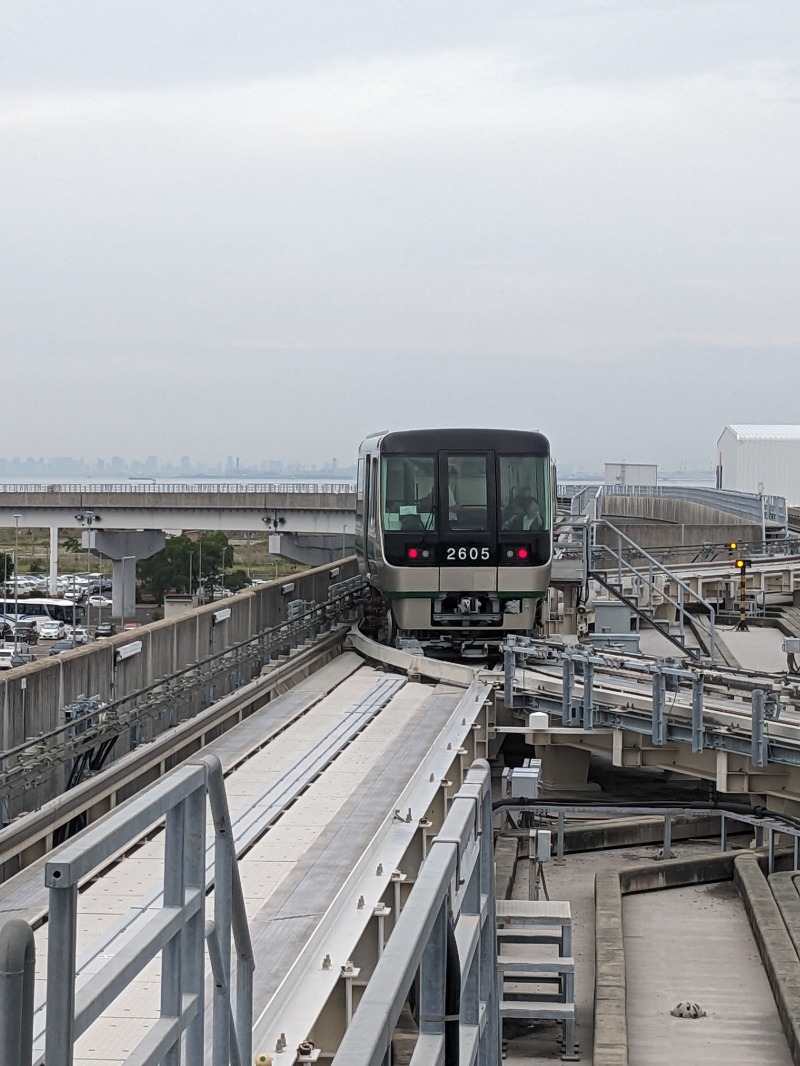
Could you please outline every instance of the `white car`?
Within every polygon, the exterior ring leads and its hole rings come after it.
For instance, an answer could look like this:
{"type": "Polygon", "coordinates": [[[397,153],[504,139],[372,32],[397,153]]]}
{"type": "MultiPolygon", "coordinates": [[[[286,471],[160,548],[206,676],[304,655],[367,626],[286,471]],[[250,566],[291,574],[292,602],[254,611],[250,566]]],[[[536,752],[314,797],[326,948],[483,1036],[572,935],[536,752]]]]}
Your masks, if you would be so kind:
{"type": "Polygon", "coordinates": [[[89,637],[88,631],[85,628],[79,627],[74,628],[70,625],[65,625],[65,639],[71,639],[75,645],[83,645],[88,643],[89,637]]]}
{"type": "Polygon", "coordinates": [[[39,627],[40,637],[46,640],[59,640],[65,638],[65,626],[63,622],[54,620],[47,620],[40,623],[39,627]]]}
{"type": "Polygon", "coordinates": [[[101,595],[95,595],[88,598],[88,605],[95,607],[110,607],[112,604],[112,599],[101,595]]]}

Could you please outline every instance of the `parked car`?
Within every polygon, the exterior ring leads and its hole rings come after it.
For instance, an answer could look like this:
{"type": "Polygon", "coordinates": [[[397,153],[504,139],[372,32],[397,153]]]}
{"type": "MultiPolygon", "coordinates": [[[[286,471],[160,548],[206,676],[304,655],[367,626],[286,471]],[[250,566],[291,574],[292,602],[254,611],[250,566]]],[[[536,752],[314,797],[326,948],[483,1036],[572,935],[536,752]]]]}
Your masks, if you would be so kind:
{"type": "Polygon", "coordinates": [[[110,607],[112,604],[112,599],[102,595],[93,595],[88,598],[89,606],[100,608],[101,607],[110,607]]]}
{"type": "Polygon", "coordinates": [[[12,659],[12,665],[15,666],[25,665],[36,661],[36,657],[33,653],[16,651],[18,652],[12,659]]]}
{"type": "Polygon", "coordinates": [[[82,627],[77,627],[73,628],[71,625],[65,625],[65,639],[71,639],[77,645],[84,645],[88,642],[89,638],[88,630],[82,627]]]}
{"type": "Polygon", "coordinates": [[[116,625],[111,622],[102,622],[96,627],[94,637],[95,640],[112,636],[116,633],[116,625]]]}
{"type": "Polygon", "coordinates": [[[39,638],[39,633],[35,622],[28,620],[21,620],[16,624],[17,643],[24,643],[28,645],[37,645],[39,638]]]}
{"type": "Polygon", "coordinates": [[[3,647],[0,650],[0,669],[12,669],[16,664],[14,661],[14,651],[13,647],[9,648],[3,647]]]}
{"type": "Polygon", "coordinates": [[[55,620],[45,620],[40,625],[40,637],[45,640],[62,640],[65,636],[65,627],[63,622],[55,620]]]}
{"type": "Polygon", "coordinates": [[[71,650],[77,646],[72,640],[61,640],[54,642],[50,649],[49,655],[52,656],[60,654],[66,651],[71,650]]]}
{"type": "Polygon", "coordinates": [[[141,627],[141,623],[134,621],[124,622],[123,629],[125,631],[134,630],[141,627]]]}

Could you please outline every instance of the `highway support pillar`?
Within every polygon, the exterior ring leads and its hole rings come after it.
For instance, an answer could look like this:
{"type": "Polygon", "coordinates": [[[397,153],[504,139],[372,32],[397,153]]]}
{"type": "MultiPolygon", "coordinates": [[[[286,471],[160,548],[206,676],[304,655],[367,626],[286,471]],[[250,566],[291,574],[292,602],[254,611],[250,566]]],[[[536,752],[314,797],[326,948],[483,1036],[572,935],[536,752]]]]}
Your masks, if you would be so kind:
{"type": "Polygon", "coordinates": [[[56,598],[58,594],[57,580],[58,574],[58,547],[59,527],[50,527],[49,573],[49,593],[50,597],[56,598]]]}
{"type": "Polygon", "coordinates": [[[122,531],[108,531],[92,529],[84,532],[82,538],[83,546],[100,558],[112,560],[112,616],[121,619],[133,619],[135,612],[135,577],[137,560],[149,558],[165,546],[166,534],[160,530],[122,531]]]}

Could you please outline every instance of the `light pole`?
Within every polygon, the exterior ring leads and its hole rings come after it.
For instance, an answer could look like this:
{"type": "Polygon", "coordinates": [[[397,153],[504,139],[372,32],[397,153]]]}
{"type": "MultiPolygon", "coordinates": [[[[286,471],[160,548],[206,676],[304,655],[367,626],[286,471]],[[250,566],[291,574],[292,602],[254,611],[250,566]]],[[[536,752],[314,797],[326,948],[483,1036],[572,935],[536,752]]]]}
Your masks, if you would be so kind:
{"type": "Polygon", "coordinates": [[[225,586],[225,557],[228,549],[225,546],[222,550],[221,579],[221,598],[224,598],[225,586]]]}
{"type": "Polygon", "coordinates": [[[188,582],[188,591],[191,598],[192,595],[192,575],[193,555],[193,551],[189,551],[188,554],[189,559],[188,582]]]}
{"type": "Polygon", "coordinates": [[[18,562],[18,542],[19,522],[22,517],[18,512],[13,515],[15,526],[14,551],[14,569],[15,591],[15,617],[14,640],[14,654],[16,657],[18,646],[18,631],[19,623],[18,600],[18,572],[17,568],[18,562]]]}

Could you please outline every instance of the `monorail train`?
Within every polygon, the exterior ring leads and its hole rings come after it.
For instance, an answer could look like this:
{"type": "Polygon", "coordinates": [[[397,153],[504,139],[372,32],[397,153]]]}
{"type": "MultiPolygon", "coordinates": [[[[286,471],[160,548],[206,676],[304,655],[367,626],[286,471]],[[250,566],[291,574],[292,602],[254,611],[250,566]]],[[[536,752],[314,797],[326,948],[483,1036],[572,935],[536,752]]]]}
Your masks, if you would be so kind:
{"type": "Polygon", "coordinates": [[[542,433],[499,429],[433,429],[392,432],[371,436],[361,444],[358,463],[355,548],[361,570],[384,604],[390,643],[399,633],[423,643],[461,649],[471,642],[498,644],[507,633],[531,634],[537,630],[550,579],[556,480],[547,438],[542,433]]]}

